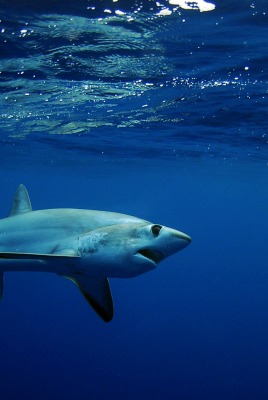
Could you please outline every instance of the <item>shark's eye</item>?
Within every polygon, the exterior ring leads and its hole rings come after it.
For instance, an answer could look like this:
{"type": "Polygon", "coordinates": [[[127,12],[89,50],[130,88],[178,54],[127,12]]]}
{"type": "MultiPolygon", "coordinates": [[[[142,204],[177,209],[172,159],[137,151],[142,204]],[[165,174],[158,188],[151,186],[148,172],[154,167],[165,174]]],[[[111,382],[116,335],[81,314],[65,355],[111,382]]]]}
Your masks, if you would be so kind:
{"type": "Polygon", "coordinates": [[[153,225],[151,228],[151,230],[153,234],[153,235],[157,237],[158,236],[160,231],[162,228],[162,226],[158,225],[153,225]]]}

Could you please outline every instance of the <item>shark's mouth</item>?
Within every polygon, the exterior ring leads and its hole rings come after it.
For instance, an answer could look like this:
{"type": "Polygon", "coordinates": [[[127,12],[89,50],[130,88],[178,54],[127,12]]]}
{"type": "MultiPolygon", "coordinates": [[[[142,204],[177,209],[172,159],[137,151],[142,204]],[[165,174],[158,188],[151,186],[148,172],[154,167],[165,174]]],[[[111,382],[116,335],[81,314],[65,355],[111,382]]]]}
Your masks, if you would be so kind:
{"type": "Polygon", "coordinates": [[[138,251],[138,255],[139,254],[145,258],[149,260],[154,262],[156,264],[160,262],[164,257],[162,253],[156,250],[152,250],[147,248],[146,249],[142,249],[138,251]]]}

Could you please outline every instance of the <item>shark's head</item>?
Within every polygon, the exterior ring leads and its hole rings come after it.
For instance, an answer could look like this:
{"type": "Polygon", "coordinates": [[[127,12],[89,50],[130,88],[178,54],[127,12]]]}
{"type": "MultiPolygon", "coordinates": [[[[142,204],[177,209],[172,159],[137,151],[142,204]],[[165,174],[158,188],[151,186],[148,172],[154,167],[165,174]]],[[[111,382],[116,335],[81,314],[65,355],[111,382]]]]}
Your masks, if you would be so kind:
{"type": "Polygon", "coordinates": [[[183,249],[191,243],[191,238],[187,235],[179,231],[160,225],[146,222],[140,223],[130,223],[114,225],[100,228],[79,237],[79,251],[83,258],[83,263],[86,269],[86,264],[94,265],[98,270],[103,272],[106,276],[115,277],[129,277],[139,275],[155,268],[163,260],[169,256],[183,249]]]}

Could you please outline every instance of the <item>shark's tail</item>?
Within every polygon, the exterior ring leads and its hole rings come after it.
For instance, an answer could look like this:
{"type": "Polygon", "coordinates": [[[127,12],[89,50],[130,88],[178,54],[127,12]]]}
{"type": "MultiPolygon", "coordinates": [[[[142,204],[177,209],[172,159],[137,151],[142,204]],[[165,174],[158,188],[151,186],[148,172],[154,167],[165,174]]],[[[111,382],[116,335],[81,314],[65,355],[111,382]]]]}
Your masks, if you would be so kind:
{"type": "Polygon", "coordinates": [[[1,301],[3,297],[4,285],[4,272],[2,271],[0,271],[0,301],[1,301]]]}

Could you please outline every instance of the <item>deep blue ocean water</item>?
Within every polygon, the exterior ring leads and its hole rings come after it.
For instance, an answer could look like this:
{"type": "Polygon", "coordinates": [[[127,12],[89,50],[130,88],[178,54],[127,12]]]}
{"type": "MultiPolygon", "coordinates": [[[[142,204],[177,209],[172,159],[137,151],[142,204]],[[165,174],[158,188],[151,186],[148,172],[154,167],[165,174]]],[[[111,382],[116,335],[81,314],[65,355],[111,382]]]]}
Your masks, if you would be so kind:
{"type": "Polygon", "coordinates": [[[126,213],[181,230],[191,235],[193,241],[188,248],[164,261],[156,270],[134,279],[110,279],[115,306],[115,315],[112,323],[106,324],[93,312],[72,283],[54,275],[38,273],[5,273],[5,296],[0,306],[0,400],[136,399],[231,400],[266,400],[268,396],[268,125],[268,17],[267,1],[144,1],[104,1],[78,0],[72,3],[56,0],[0,0],[0,166],[1,190],[0,213],[4,218],[10,210],[13,194],[19,183],[25,183],[34,209],[66,207],[106,210],[126,213]]]}

